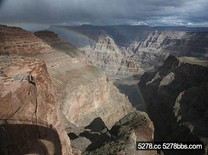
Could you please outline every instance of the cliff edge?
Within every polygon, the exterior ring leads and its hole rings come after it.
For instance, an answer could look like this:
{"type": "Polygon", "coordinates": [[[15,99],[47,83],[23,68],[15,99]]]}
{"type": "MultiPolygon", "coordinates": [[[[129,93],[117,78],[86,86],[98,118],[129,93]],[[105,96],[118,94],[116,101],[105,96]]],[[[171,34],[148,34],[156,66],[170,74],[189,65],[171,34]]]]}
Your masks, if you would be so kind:
{"type": "MultiPolygon", "coordinates": [[[[156,140],[184,141],[199,141],[204,144],[205,149],[198,152],[186,152],[186,154],[207,154],[208,143],[207,138],[208,137],[207,133],[208,127],[207,122],[208,100],[208,62],[205,60],[199,60],[195,58],[189,57],[181,57],[169,56],[163,65],[156,72],[152,73],[147,73],[142,76],[139,85],[144,97],[147,109],[147,112],[154,123],[156,136],[156,140]]],[[[183,152],[174,152],[178,154],[183,154],[183,152]]],[[[172,154],[169,151],[168,154],[172,154]]]]}
{"type": "Polygon", "coordinates": [[[0,56],[0,127],[1,125],[0,132],[0,154],[10,154],[10,153],[18,155],[23,154],[67,154],[71,154],[71,149],[70,142],[62,122],[60,114],[60,107],[51,81],[44,62],[43,61],[15,56],[0,56]]]}

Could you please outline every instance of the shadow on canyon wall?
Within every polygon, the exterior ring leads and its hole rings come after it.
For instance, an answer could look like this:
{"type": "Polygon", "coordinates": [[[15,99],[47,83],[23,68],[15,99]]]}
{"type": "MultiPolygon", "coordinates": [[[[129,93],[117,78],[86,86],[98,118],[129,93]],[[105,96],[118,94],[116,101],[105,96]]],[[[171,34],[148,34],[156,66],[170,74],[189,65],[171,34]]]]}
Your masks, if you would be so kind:
{"type": "Polygon", "coordinates": [[[1,124],[0,127],[0,154],[3,155],[12,155],[33,154],[44,154],[48,155],[49,154],[60,155],[62,154],[61,149],[61,145],[59,137],[56,131],[50,127],[49,128],[42,126],[37,125],[19,124],[1,124]]]}
{"type": "Polygon", "coordinates": [[[138,84],[130,84],[132,85],[127,84],[115,83],[114,85],[119,89],[120,93],[125,94],[128,98],[133,107],[134,107],[141,111],[146,111],[145,105],[143,100],[142,95],[137,85],[138,84]]]}

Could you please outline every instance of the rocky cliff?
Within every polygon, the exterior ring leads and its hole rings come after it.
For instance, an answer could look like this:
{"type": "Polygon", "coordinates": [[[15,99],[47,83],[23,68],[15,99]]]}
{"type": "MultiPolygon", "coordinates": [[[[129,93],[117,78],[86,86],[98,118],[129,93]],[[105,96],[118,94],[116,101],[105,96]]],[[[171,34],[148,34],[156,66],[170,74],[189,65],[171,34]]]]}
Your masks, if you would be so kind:
{"type": "MultiPolygon", "coordinates": [[[[26,52],[21,53],[20,49],[9,52],[10,54],[29,55],[33,58],[13,56],[1,56],[1,64],[0,68],[1,82],[0,92],[1,98],[0,102],[1,134],[0,135],[3,140],[0,144],[0,148],[1,154],[71,154],[72,150],[70,145],[70,141],[66,135],[65,127],[69,131],[73,126],[78,130],[87,128],[90,123],[96,118],[100,118],[105,125],[106,135],[116,122],[121,119],[130,112],[135,111],[132,107],[125,95],[121,94],[107,77],[97,68],[88,64],[85,60],[76,55],[64,54],[70,52],[70,48],[57,49],[56,46],[62,44],[55,34],[48,32],[42,32],[39,40],[35,35],[31,35],[45,46],[49,47],[47,51],[34,53],[30,49],[26,52]],[[57,92],[57,96],[53,86],[54,85],[57,92]],[[54,44],[54,39],[56,40],[54,44]],[[39,60],[44,60],[44,62],[39,60]]],[[[18,31],[18,35],[23,36],[26,32],[18,28],[10,28],[10,33],[18,31]]],[[[153,129],[151,126],[146,136],[152,139],[153,129]]],[[[144,126],[144,129],[151,124],[147,116],[143,116],[148,120],[144,126]]],[[[79,153],[79,147],[75,146],[74,152],[79,153]]],[[[12,40],[8,40],[8,44],[13,48],[12,40]]],[[[94,140],[98,137],[93,133],[94,140]]],[[[97,142],[91,139],[92,144],[97,142]]],[[[131,136],[130,131],[126,137],[131,136]]],[[[133,119],[126,119],[131,122],[133,119]]],[[[18,42],[22,42],[20,37],[18,42]]],[[[140,125],[137,125],[141,131],[140,125]]],[[[145,137],[145,133],[141,134],[145,137]]],[[[105,140],[100,142],[106,142],[105,140]]],[[[3,28],[8,29],[8,27],[3,28]]]]}
{"type": "Polygon", "coordinates": [[[40,31],[33,33],[44,42],[51,46],[52,48],[56,50],[67,54],[74,58],[75,57],[83,60],[84,58],[85,60],[85,55],[83,53],[70,43],[60,39],[58,35],[55,33],[51,31],[40,31]]]}
{"type": "Polygon", "coordinates": [[[9,27],[1,25],[0,26],[0,54],[9,54],[28,55],[34,55],[38,53],[44,53],[49,51],[50,49],[51,51],[51,47],[47,45],[47,44],[43,42],[32,33],[24,30],[20,28],[14,27],[9,27]]]}
{"type": "MultiPolygon", "coordinates": [[[[169,56],[162,67],[159,68],[159,70],[153,73],[145,73],[141,78],[139,85],[145,99],[147,111],[150,117],[154,123],[156,134],[156,140],[169,140],[173,141],[177,140],[182,141],[201,141],[205,145],[205,149],[201,151],[197,152],[186,152],[186,154],[207,154],[208,143],[207,138],[207,131],[208,127],[207,123],[208,97],[207,99],[208,87],[208,62],[189,57],[182,57],[178,58],[173,56],[169,56]]],[[[166,154],[183,154],[183,152],[173,152],[167,151],[166,154]]]]}
{"type": "Polygon", "coordinates": [[[44,62],[37,60],[15,56],[0,56],[0,122],[1,130],[0,139],[1,139],[0,146],[0,154],[13,154],[17,155],[28,154],[71,154],[71,149],[70,142],[65,130],[60,113],[60,105],[57,99],[56,94],[48,73],[44,62]]]}
{"type": "MultiPolygon", "coordinates": [[[[36,58],[44,60],[46,63],[53,82],[58,91],[59,98],[62,104],[61,106],[61,110],[65,116],[66,128],[72,143],[72,147],[77,149],[87,154],[108,154],[110,149],[115,153],[132,151],[130,154],[135,154],[135,140],[146,140],[152,141],[153,137],[154,129],[151,122],[145,113],[136,112],[128,115],[129,112],[134,110],[126,97],[118,91],[118,90],[108,78],[97,68],[62,53],[55,52],[53,53],[49,53],[36,55],[36,58]],[[116,135],[117,131],[112,130],[120,130],[120,135],[116,135]],[[101,148],[99,148],[105,144],[104,143],[110,143],[101,148]],[[117,122],[120,118],[124,121],[117,122]],[[116,138],[116,142],[114,142],[116,138]]],[[[149,152],[149,154],[155,154],[154,150],[153,152],[149,152]]]]}
{"type": "MultiPolygon", "coordinates": [[[[107,154],[109,153],[106,147],[114,152],[128,152],[130,149],[135,154],[135,140],[147,140],[152,141],[153,137],[154,129],[147,115],[143,113],[136,112],[128,115],[129,112],[134,110],[126,97],[118,91],[118,90],[108,78],[97,68],[82,62],[62,53],[57,52],[55,53],[49,53],[37,55],[36,58],[44,60],[46,63],[53,82],[58,91],[59,98],[62,104],[61,109],[65,117],[67,130],[72,143],[72,147],[77,149],[87,154],[92,153],[97,154],[107,154]],[[118,130],[124,134],[117,135],[113,130],[118,130]],[[108,144],[103,148],[99,148],[107,142],[108,144]],[[125,120],[120,122],[116,123],[119,119],[125,120]],[[125,124],[125,129],[120,129],[125,124]],[[143,125],[141,120],[144,120],[143,125]],[[134,129],[130,127],[135,126],[134,129]],[[113,128],[111,133],[110,129],[113,128]],[[115,143],[113,141],[117,139],[115,143]],[[117,125],[114,126],[115,122],[117,125]]],[[[155,154],[155,151],[148,153],[151,154],[155,154]]]]}
{"type": "Polygon", "coordinates": [[[83,154],[94,155],[112,154],[131,155],[157,155],[156,151],[142,151],[140,150],[136,151],[136,141],[153,141],[154,135],[154,128],[152,123],[146,113],[137,111],[136,112],[132,112],[128,114],[115,123],[111,130],[108,129],[105,124],[100,117],[95,118],[89,125],[81,129],[73,128],[68,129],[70,140],[71,138],[72,146],[77,148],[83,152],[83,154]]]}
{"type": "Polygon", "coordinates": [[[120,93],[112,83],[107,77],[103,75],[101,71],[95,67],[81,62],[77,59],[73,59],[69,56],[63,53],[55,52],[57,53],[52,53],[37,55],[35,58],[41,59],[45,61],[47,65],[49,73],[51,76],[54,84],[58,91],[59,98],[61,102],[61,108],[67,120],[79,126],[84,126],[89,124],[93,119],[100,116],[110,129],[114,123],[119,119],[125,115],[132,110],[131,105],[126,97],[120,93]]]}
{"type": "Polygon", "coordinates": [[[147,151],[142,151],[140,150],[136,151],[136,145],[135,145],[137,141],[153,141],[154,135],[154,128],[152,123],[146,113],[138,112],[132,112],[134,113],[130,113],[123,118],[118,121],[109,132],[109,137],[110,135],[111,140],[106,141],[101,147],[93,151],[90,151],[83,154],[97,155],[108,154],[131,155],[157,155],[157,151],[151,151],[145,150],[147,151]]]}
{"type": "Polygon", "coordinates": [[[123,48],[118,47],[114,41],[110,36],[106,35],[100,35],[97,40],[95,46],[91,46],[83,49],[85,52],[89,60],[94,65],[100,68],[105,72],[107,76],[121,78],[128,77],[134,74],[141,74],[144,72],[143,71],[134,59],[130,54],[131,53],[127,53],[125,49],[123,48]]]}
{"type": "Polygon", "coordinates": [[[138,58],[138,62],[141,67],[146,70],[156,69],[161,66],[166,58],[171,54],[177,56],[192,56],[204,59],[207,59],[208,47],[206,43],[208,39],[208,33],[206,32],[197,32],[175,31],[166,31],[157,30],[150,32],[146,39],[143,40],[145,41],[136,42],[130,45],[128,49],[129,50],[136,54],[138,58]]]}
{"type": "Polygon", "coordinates": [[[93,64],[105,71],[106,75],[112,78],[124,78],[129,77],[136,74],[141,74],[145,71],[158,69],[164,62],[166,58],[170,55],[181,56],[192,56],[197,57],[201,59],[207,59],[208,48],[206,43],[208,34],[206,28],[169,27],[159,27],[137,26],[98,26],[82,25],[84,26],[60,27],[51,27],[51,29],[55,30],[63,36],[63,38],[70,40],[75,45],[86,52],[89,59],[93,64]]]}
{"type": "MultiPolygon", "coordinates": [[[[87,63],[84,59],[80,59],[80,57],[73,57],[69,54],[64,54],[68,52],[66,52],[57,50],[56,48],[58,46],[63,42],[58,38],[58,36],[51,32],[37,32],[36,35],[42,38],[42,40],[46,41],[50,44],[56,40],[56,45],[55,49],[53,45],[54,52],[39,54],[34,57],[45,61],[50,75],[51,75],[53,84],[54,84],[58,92],[58,96],[61,103],[61,109],[65,117],[69,124],[73,123],[78,126],[85,126],[89,124],[94,118],[99,117],[104,121],[108,128],[111,128],[115,122],[124,116],[133,109],[127,98],[122,94],[120,94],[118,90],[108,78],[97,68],[87,63]]],[[[71,48],[66,48],[65,50],[71,51],[71,48]]]]}

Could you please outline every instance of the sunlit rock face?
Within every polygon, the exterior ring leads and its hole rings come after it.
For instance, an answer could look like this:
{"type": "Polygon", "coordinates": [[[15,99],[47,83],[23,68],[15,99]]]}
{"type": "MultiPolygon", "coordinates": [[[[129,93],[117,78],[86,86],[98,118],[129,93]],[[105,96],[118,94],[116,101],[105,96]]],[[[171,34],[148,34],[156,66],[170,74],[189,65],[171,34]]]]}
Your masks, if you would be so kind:
{"type": "Polygon", "coordinates": [[[123,78],[128,77],[134,74],[141,74],[150,70],[154,71],[160,67],[164,62],[169,55],[182,56],[191,56],[196,57],[202,59],[208,59],[208,47],[206,43],[208,39],[207,29],[196,28],[176,27],[159,27],[137,26],[98,26],[82,25],[84,26],[54,27],[50,27],[60,33],[65,38],[72,41],[79,48],[85,51],[89,59],[92,63],[100,68],[105,72],[107,76],[111,77],[123,78]],[[83,45],[76,44],[76,42],[82,42],[83,40],[83,45]],[[62,33],[59,30],[64,29],[62,33]],[[64,35],[63,32],[67,32],[64,35]],[[87,37],[88,41],[85,41],[87,37]]]}
{"type": "Polygon", "coordinates": [[[0,56],[0,123],[1,129],[0,140],[1,138],[0,149],[1,154],[18,154],[16,155],[24,154],[71,154],[71,150],[70,141],[67,135],[61,118],[60,105],[57,99],[57,96],[51,81],[44,62],[43,61],[15,56],[0,56]]]}
{"type": "MultiPolygon", "coordinates": [[[[121,94],[118,90],[108,78],[97,68],[93,66],[86,62],[86,59],[81,58],[79,54],[74,54],[74,57],[70,56],[71,48],[65,48],[64,51],[57,51],[57,47],[63,42],[56,42],[56,47],[53,46],[53,50],[55,49],[56,51],[50,53],[40,54],[34,57],[45,61],[50,75],[51,75],[53,84],[54,84],[58,92],[58,96],[61,103],[61,109],[65,117],[67,126],[67,122],[71,122],[78,126],[84,126],[89,124],[94,118],[99,117],[103,119],[108,128],[111,128],[115,122],[124,116],[133,109],[126,96],[121,94]]],[[[50,32],[39,32],[35,34],[41,37],[43,41],[54,42],[50,40],[58,40],[57,36],[50,32]]]]}
{"type": "Polygon", "coordinates": [[[101,117],[109,128],[119,119],[125,115],[132,110],[132,107],[125,95],[121,94],[118,90],[108,78],[97,68],[79,61],[79,60],[74,61],[74,59],[67,55],[63,53],[57,53],[54,53],[37,55],[36,58],[39,58],[45,61],[47,65],[50,76],[51,74],[53,84],[54,84],[58,92],[58,96],[61,103],[61,109],[67,121],[69,121],[79,126],[84,126],[90,123],[93,119],[97,117],[101,117]]]}
{"type": "Polygon", "coordinates": [[[7,54],[7,55],[11,54],[26,55],[31,56],[29,55],[34,55],[40,53],[45,53],[50,51],[51,49],[51,47],[38,38],[31,32],[26,31],[20,28],[14,27],[9,27],[1,25],[0,26],[0,54],[7,54]]]}
{"type": "MultiPolygon", "coordinates": [[[[65,118],[66,122],[67,131],[72,142],[72,146],[82,152],[89,153],[96,149],[100,149],[99,147],[106,142],[106,140],[114,141],[111,136],[110,130],[113,126],[117,131],[117,127],[122,128],[119,135],[112,131],[112,135],[119,138],[118,142],[119,146],[117,148],[121,147],[126,153],[130,149],[135,153],[135,146],[134,142],[137,140],[153,140],[154,129],[152,123],[145,113],[135,112],[128,100],[124,95],[120,93],[110,80],[97,68],[91,65],[70,56],[60,52],[55,52],[53,53],[49,53],[36,55],[36,58],[44,60],[48,68],[49,73],[52,77],[52,81],[58,91],[58,95],[61,102],[61,110],[65,118]],[[135,124],[134,130],[130,127],[135,124]],[[132,139],[125,142],[126,138],[132,139]],[[123,138],[121,132],[126,135],[123,138]],[[123,120],[121,125],[119,120],[123,120]],[[130,140],[131,145],[128,144],[130,140]],[[124,142],[126,144],[119,144],[124,142]]],[[[95,48],[102,49],[103,42],[95,48]]],[[[106,44],[105,49],[111,48],[113,47],[106,44]]],[[[110,145],[110,149],[114,150],[115,145],[110,145]]],[[[107,37],[106,39],[111,42],[112,40],[107,37]]],[[[114,153],[119,152],[115,148],[114,153]]],[[[46,36],[41,36],[41,38],[46,38],[46,36]]],[[[44,35],[49,35],[51,34],[44,33],[44,35]]],[[[108,151],[103,154],[108,154],[108,151]]],[[[149,154],[156,153],[153,152],[149,154]]],[[[57,46],[59,43],[56,43],[57,46]]]]}
{"type": "Polygon", "coordinates": [[[100,35],[95,45],[96,46],[91,46],[83,49],[85,52],[90,62],[94,65],[98,67],[105,72],[107,76],[112,77],[123,78],[128,77],[135,74],[141,74],[144,72],[143,71],[137,63],[137,61],[131,54],[126,52],[127,51],[123,48],[118,47],[114,41],[110,36],[106,35],[100,35]]]}
{"type": "MultiPolygon", "coordinates": [[[[208,62],[205,60],[201,60],[191,57],[179,57],[169,56],[162,67],[159,68],[156,72],[152,73],[145,73],[141,78],[139,85],[145,99],[148,113],[154,124],[156,131],[156,140],[170,140],[174,141],[178,140],[183,141],[198,141],[202,142],[205,146],[204,150],[197,152],[187,152],[187,154],[207,154],[208,141],[206,140],[208,127],[206,121],[207,123],[208,97],[207,99],[208,83],[208,62]]],[[[175,154],[183,154],[183,152],[178,152],[175,154]]],[[[167,151],[168,154],[172,152],[167,151]]]]}

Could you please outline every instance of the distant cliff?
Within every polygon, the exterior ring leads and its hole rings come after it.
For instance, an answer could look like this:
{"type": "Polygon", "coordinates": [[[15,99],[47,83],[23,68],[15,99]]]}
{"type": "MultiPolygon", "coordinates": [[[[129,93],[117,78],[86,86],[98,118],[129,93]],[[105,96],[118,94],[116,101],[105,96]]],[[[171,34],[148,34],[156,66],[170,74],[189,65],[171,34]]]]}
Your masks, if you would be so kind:
{"type": "Polygon", "coordinates": [[[145,71],[154,70],[158,69],[164,62],[169,55],[182,56],[191,56],[196,57],[202,59],[208,59],[208,48],[207,44],[208,36],[208,32],[207,28],[198,28],[176,27],[159,27],[137,26],[119,25],[121,26],[98,26],[82,25],[84,26],[55,27],[51,27],[59,33],[63,35],[66,40],[73,40],[74,45],[77,45],[77,47],[85,51],[89,57],[89,59],[92,63],[100,68],[105,71],[108,76],[113,76],[119,78],[123,78],[131,76],[134,74],[141,74],[145,71]],[[83,42],[83,45],[75,44],[78,42],[83,42]],[[116,52],[117,57],[114,56],[116,52]]]}
{"type": "MultiPolygon", "coordinates": [[[[145,73],[141,78],[139,85],[144,97],[148,114],[154,123],[156,131],[156,140],[168,140],[175,141],[173,140],[190,141],[201,141],[206,146],[205,150],[197,152],[197,154],[207,154],[208,141],[206,140],[208,127],[207,123],[208,99],[207,95],[208,91],[208,62],[200,60],[190,57],[182,57],[178,58],[173,56],[169,56],[165,62],[164,65],[159,68],[159,70],[153,73],[145,73]]],[[[196,152],[191,153],[185,153],[188,154],[196,154],[196,152]]],[[[181,154],[178,151],[177,154],[181,154]]]]}
{"type": "Polygon", "coordinates": [[[71,56],[71,57],[75,57],[83,59],[85,57],[83,53],[70,43],[66,41],[60,39],[58,35],[54,32],[50,31],[40,31],[33,33],[44,42],[46,43],[56,50],[59,51],[63,52],[71,56]]]}
{"type": "Polygon", "coordinates": [[[105,72],[107,76],[112,77],[123,78],[128,77],[135,74],[141,74],[144,72],[137,63],[137,59],[136,61],[129,52],[128,54],[124,48],[122,48],[118,47],[114,41],[110,36],[106,35],[100,35],[97,41],[96,42],[95,46],[91,46],[83,49],[85,52],[90,62],[94,65],[100,68],[105,72]]]}
{"type": "Polygon", "coordinates": [[[46,44],[47,43],[42,42],[42,40],[38,38],[31,32],[26,31],[20,28],[14,27],[9,27],[1,25],[0,26],[0,54],[9,54],[28,55],[28,56],[37,54],[38,53],[45,53],[49,51],[47,50],[51,50],[51,47],[46,44]]]}
{"type": "Polygon", "coordinates": [[[134,54],[138,56],[138,62],[141,67],[146,70],[156,69],[161,66],[166,58],[171,54],[177,56],[192,56],[197,57],[203,59],[207,59],[208,57],[208,46],[206,43],[208,40],[208,33],[206,32],[197,32],[175,31],[164,31],[156,30],[150,33],[144,41],[136,42],[129,46],[129,50],[133,52],[134,54]]]}

